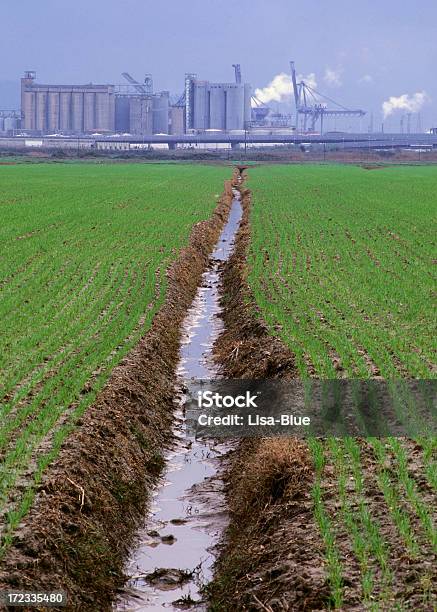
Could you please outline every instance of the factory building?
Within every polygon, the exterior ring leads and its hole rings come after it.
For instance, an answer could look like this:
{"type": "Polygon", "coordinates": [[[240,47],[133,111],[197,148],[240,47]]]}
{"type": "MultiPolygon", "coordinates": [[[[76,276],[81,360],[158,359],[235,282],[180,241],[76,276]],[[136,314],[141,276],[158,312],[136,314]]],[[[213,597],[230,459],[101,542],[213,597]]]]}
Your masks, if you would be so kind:
{"type": "Polygon", "coordinates": [[[87,133],[100,132],[113,133],[115,128],[115,94],[113,85],[48,85],[35,83],[36,73],[27,71],[21,81],[21,104],[23,119],[22,128],[31,131],[38,131],[42,133],[55,133],[62,132],[87,133]]]}
{"type": "Polygon", "coordinates": [[[76,134],[99,133],[129,133],[135,135],[150,135],[156,133],[168,134],[170,114],[169,92],[124,94],[117,93],[114,85],[48,85],[36,83],[36,73],[28,71],[21,80],[21,92],[22,128],[27,131],[45,134],[55,133],[76,134]]]}
{"type": "Polygon", "coordinates": [[[251,120],[251,88],[249,84],[235,83],[211,83],[207,81],[199,80],[193,75],[187,75],[185,85],[185,96],[186,100],[185,117],[187,130],[204,130],[208,129],[227,130],[241,130],[246,128],[251,120]]]}
{"type": "Polygon", "coordinates": [[[115,132],[120,133],[129,133],[133,135],[148,135],[160,133],[169,134],[170,107],[169,100],[169,92],[162,92],[154,94],[124,94],[116,95],[115,100],[115,132]]]}
{"type": "Polygon", "coordinates": [[[27,132],[37,135],[51,134],[82,135],[97,133],[104,134],[118,133],[135,135],[170,134],[176,135],[191,131],[218,130],[224,131],[241,130],[249,126],[251,119],[251,86],[240,82],[230,83],[214,83],[197,79],[196,75],[186,75],[184,94],[175,105],[170,105],[170,95],[168,91],[153,93],[151,77],[145,84],[136,82],[128,73],[123,73],[129,82],[129,86],[117,85],[49,85],[36,83],[36,72],[28,71],[21,80],[21,128],[27,132]]]}

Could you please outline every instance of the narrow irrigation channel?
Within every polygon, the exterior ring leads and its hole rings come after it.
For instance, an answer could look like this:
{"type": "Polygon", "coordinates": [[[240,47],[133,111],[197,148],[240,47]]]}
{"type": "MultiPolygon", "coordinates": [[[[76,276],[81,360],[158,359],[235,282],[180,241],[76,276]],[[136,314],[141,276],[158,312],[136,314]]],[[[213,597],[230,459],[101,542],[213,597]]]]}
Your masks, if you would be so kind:
{"type": "Polygon", "coordinates": [[[178,374],[181,399],[175,418],[174,434],[176,442],[166,458],[166,469],[153,497],[152,507],[143,527],[138,534],[138,543],[129,560],[126,569],[129,578],[124,591],[114,606],[115,611],[142,611],[190,609],[195,610],[206,610],[207,605],[202,599],[201,587],[211,580],[215,546],[227,524],[227,517],[222,482],[219,475],[220,459],[229,449],[228,445],[212,440],[194,440],[186,437],[183,413],[183,388],[190,379],[213,379],[219,375],[212,358],[212,347],[222,330],[223,323],[218,316],[220,312],[219,297],[220,265],[231,256],[235,236],[242,216],[239,191],[233,190],[234,197],[228,220],[223,230],[195,298],[183,324],[178,374]]]}

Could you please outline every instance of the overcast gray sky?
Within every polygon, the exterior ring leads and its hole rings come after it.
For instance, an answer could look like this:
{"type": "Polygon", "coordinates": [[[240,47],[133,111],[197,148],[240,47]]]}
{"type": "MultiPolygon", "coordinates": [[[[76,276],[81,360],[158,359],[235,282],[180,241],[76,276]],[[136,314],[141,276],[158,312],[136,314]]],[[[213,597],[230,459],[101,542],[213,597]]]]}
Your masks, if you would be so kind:
{"type": "MultiPolygon", "coordinates": [[[[406,2],[399,0],[263,0],[5,0],[0,11],[0,83],[0,108],[5,107],[9,90],[3,83],[17,81],[25,69],[37,70],[39,82],[122,82],[120,72],[127,71],[140,80],[146,72],[152,73],[156,90],[169,89],[173,94],[182,91],[184,72],[195,72],[202,78],[219,81],[233,79],[232,63],[241,62],[244,80],[262,89],[279,73],[288,72],[289,60],[294,58],[298,72],[306,75],[314,73],[318,89],[347,106],[357,106],[373,112],[376,124],[382,120],[382,103],[391,97],[409,96],[393,104],[421,110],[423,127],[437,126],[437,0],[406,2]]],[[[402,110],[393,110],[386,122],[386,127],[398,128],[402,110]]]]}

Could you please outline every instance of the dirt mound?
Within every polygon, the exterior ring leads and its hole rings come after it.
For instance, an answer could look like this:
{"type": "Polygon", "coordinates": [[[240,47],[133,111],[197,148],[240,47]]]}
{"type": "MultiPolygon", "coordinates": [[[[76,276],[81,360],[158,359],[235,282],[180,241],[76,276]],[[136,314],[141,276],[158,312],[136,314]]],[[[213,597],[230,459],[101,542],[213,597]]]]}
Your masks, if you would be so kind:
{"type": "Polygon", "coordinates": [[[37,591],[63,589],[67,594],[69,610],[109,610],[114,591],[123,583],[123,563],[137,528],[143,517],[150,490],[163,465],[162,450],[170,442],[173,411],[175,369],[179,355],[180,325],[194,297],[209,255],[217,240],[228,213],[232,198],[231,181],[226,181],[224,194],[212,218],[194,226],[189,243],[168,272],[168,288],[165,303],[154,319],[151,329],[115,370],[99,398],[77,425],[43,479],[38,491],[35,504],[23,522],[1,564],[0,577],[0,590],[16,589],[37,591]]]}
{"type": "Polygon", "coordinates": [[[246,256],[250,240],[250,226],[249,222],[251,194],[249,190],[242,189],[243,218],[237,235],[234,253],[224,266],[221,292],[225,330],[214,347],[215,359],[221,364],[224,374],[229,378],[293,378],[296,374],[293,354],[280,340],[270,334],[266,325],[263,321],[253,300],[246,279],[246,256]]]}

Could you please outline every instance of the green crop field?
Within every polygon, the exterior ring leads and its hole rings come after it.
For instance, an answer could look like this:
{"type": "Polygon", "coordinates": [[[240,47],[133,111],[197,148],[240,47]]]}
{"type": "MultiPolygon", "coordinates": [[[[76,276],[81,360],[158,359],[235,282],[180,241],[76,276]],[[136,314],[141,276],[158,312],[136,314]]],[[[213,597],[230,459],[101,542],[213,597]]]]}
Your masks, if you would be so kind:
{"type": "Polygon", "coordinates": [[[163,300],[166,288],[165,271],[187,240],[193,224],[210,216],[230,170],[211,166],[123,164],[19,164],[0,166],[0,317],[1,321],[0,390],[0,513],[3,530],[2,551],[9,544],[13,530],[32,503],[35,488],[48,464],[55,458],[63,441],[103,386],[113,368],[146,331],[163,300]],[[92,379],[86,393],[81,392],[92,379]]]}
{"type": "MultiPolygon", "coordinates": [[[[435,237],[437,174],[432,167],[396,167],[368,170],[357,167],[325,166],[270,166],[250,169],[248,183],[252,192],[251,233],[248,278],[253,295],[272,333],[279,336],[294,352],[300,376],[366,378],[380,376],[387,378],[435,378],[436,321],[435,314],[435,237]]],[[[437,438],[411,440],[370,438],[366,441],[349,438],[308,441],[316,472],[313,489],[314,515],[324,546],[324,567],[330,587],[332,607],[339,608],[350,605],[371,609],[432,609],[436,574],[437,533],[435,523],[435,497],[437,486],[437,438]]]]}
{"type": "Polygon", "coordinates": [[[272,329],[280,327],[279,336],[294,348],[301,377],[313,373],[321,377],[336,377],[340,371],[349,377],[366,377],[379,374],[385,377],[407,376],[428,378],[432,371],[436,348],[435,287],[435,239],[437,172],[433,167],[398,167],[367,170],[357,167],[325,166],[275,166],[251,169],[249,187],[253,190],[252,241],[250,257],[250,283],[263,314],[272,329]]]}

